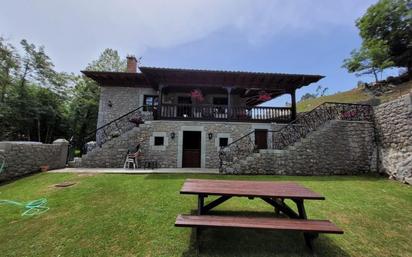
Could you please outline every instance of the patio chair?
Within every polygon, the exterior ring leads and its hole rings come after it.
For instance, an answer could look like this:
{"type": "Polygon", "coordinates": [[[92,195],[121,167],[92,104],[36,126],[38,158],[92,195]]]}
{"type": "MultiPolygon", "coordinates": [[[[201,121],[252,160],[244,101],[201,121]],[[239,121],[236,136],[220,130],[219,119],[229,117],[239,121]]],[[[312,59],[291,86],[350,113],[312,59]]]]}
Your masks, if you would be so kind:
{"type": "Polygon", "coordinates": [[[130,166],[132,166],[134,170],[137,166],[138,168],[138,163],[137,159],[140,155],[140,144],[137,145],[137,146],[129,148],[127,152],[124,164],[124,168],[130,168],[130,166]]]}

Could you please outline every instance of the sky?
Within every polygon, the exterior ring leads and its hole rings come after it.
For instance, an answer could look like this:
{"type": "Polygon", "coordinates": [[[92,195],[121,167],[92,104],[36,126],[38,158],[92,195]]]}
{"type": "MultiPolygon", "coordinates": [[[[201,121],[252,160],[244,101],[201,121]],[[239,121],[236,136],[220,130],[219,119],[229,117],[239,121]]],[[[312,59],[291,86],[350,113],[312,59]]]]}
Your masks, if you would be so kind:
{"type": "MultiPolygon", "coordinates": [[[[161,1],[157,0],[31,0],[2,1],[0,12],[0,35],[16,45],[23,38],[32,43],[45,46],[46,52],[52,59],[58,71],[79,73],[106,48],[117,49],[123,58],[130,54],[142,58],[142,66],[229,70],[315,74],[327,76],[317,83],[297,91],[298,99],[307,92],[314,93],[318,85],[327,87],[329,94],[350,89],[356,86],[358,80],[371,81],[372,77],[357,77],[341,68],[343,59],[347,58],[351,50],[360,46],[361,40],[354,22],[377,0],[211,0],[204,1],[188,0],[161,1]]],[[[282,105],[289,98],[281,98],[268,104],[282,105]]]]}

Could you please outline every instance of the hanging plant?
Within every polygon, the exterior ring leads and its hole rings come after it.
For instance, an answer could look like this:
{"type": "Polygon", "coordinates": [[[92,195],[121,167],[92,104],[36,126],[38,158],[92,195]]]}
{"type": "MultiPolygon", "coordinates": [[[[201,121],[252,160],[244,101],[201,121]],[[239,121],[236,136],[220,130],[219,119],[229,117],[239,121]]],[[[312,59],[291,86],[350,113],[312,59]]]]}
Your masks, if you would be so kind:
{"type": "Polygon", "coordinates": [[[200,89],[195,89],[191,91],[190,94],[193,102],[198,103],[200,103],[204,101],[204,97],[200,89]]]}
{"type": "Polygon", "coordinates": [[[261,101],[267,101],[272,99],[271,94],[265,91],[260,91],[259,93],[258,100],[261,101]]]}

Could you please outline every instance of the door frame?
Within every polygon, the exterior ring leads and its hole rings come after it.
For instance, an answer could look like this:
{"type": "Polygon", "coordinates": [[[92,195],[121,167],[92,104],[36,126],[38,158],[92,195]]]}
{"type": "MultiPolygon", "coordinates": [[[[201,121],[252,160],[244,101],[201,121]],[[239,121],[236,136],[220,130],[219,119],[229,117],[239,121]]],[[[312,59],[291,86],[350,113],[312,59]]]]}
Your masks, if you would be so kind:
{"type": "Polygon", "coordinates": [[[205,163],[206,159],[206,134],[204,131],[204,126],[181,126],[180,130],[178,133],[178,141],[177,162],[177,166],[178,168],[182,168],[183,153],[183,131],[196,131],[201,132],[201,161],[200,165],[201,169],[206,167],[205,163]]]}

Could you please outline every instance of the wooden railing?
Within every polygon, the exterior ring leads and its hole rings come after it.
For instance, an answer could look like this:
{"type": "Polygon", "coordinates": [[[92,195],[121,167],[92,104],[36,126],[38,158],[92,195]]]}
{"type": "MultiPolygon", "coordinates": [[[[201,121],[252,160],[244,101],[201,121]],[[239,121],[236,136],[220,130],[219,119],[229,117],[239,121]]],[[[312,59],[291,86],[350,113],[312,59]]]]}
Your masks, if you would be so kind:
{"type": "Polygon", "coordinates": [[[211,120],[234,121],[257,122],[276,122],[287,123],[291,121],[291,108],[285,107],[257,107],[235,106],[220,105],[204,104],[163,104],[158,106],[158,107],[155,119],[166,120],[168,119],[173,120],[211,120]]]}

